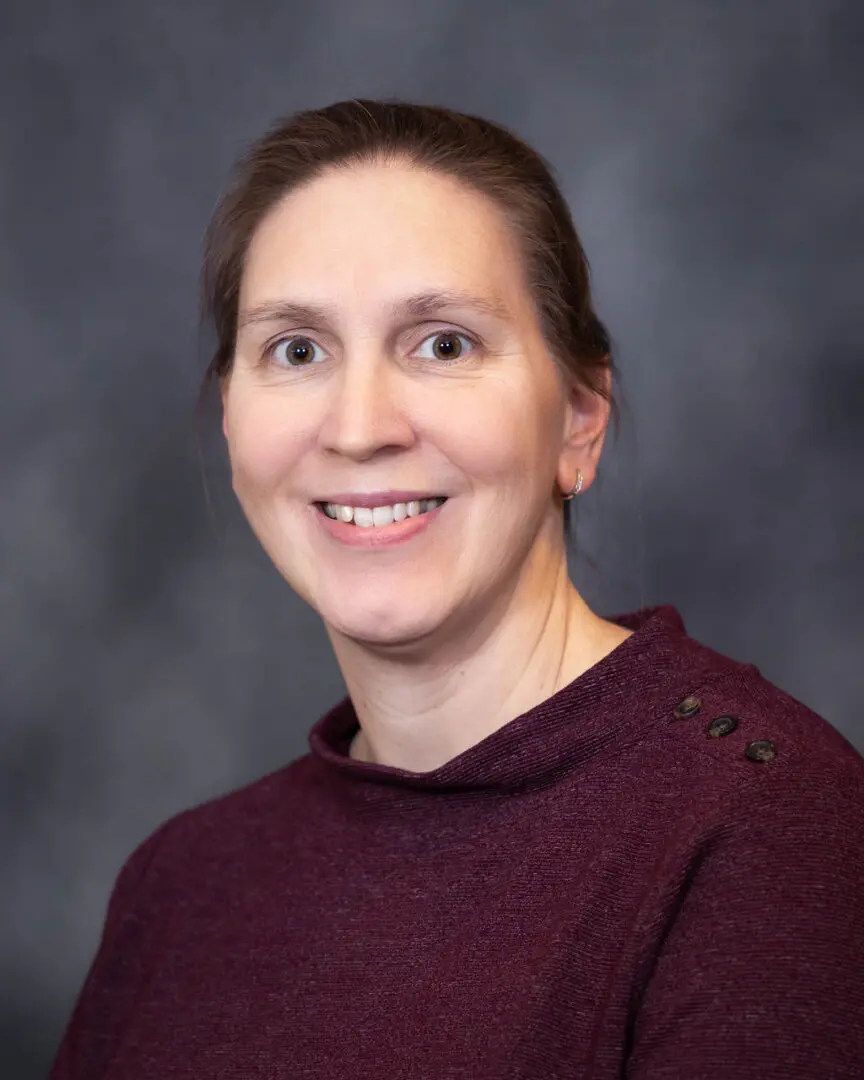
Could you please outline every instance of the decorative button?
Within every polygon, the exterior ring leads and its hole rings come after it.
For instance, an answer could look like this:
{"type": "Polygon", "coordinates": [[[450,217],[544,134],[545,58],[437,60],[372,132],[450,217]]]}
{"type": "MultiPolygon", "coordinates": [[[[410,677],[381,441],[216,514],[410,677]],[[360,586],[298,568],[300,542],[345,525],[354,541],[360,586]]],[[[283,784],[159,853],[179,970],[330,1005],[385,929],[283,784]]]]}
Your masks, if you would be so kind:
{"type": "Polygon", "coordinates": [[[714,718],[707,727],[707,733],[713,737],[720,737],[728,735],[736,729],[739,722],[737,717],[729,715],[725,715],[714,718]]]}
{"type": "Polygon", "coordinates": [[[756,740],[748,745],[745,750],[745,754],[748,759],[757,762],[764,762],[773,760],[776,755],[776,749],[774,743],[770,740],[756,740]]]}
{"type": "Polygon", "coordinates": [[[698,697],[691,695],[682,700],[675,708],[674,713],[676,719],[683,719],[691,717],[701,709],[702,703],[698,697]]]}

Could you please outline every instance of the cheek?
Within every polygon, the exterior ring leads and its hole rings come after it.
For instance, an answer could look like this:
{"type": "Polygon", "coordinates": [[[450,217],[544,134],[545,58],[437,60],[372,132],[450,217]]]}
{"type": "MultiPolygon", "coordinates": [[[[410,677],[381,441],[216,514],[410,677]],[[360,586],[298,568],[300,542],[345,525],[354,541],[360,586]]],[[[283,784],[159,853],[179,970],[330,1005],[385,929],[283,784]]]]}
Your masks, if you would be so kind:
{"type": "Polygon", "coordinates": [[[263,491],[277,487],[296,464],[303,436],[283,410],[276,411],[263,403],[248,401],[230,411],[228,415],[229,433],[229,454],[235,481],[263,491]]]}
{"type": "Polygon", "coordinates": [[[446,430],[447,444],[453,448],[452,455],[466,472],[475,477],[497,483],[508,477],[521,484],[523,477],[537,474],[537,466],[549,456],[550,418],[540,407],[536,393],[527,387],[486,383],[482,392],[469,396],[457,405],[452,400],[439,415],[438,430],[446,430]],[[446,416],[446,428],[441,429],[440,416],[446,416]]]}

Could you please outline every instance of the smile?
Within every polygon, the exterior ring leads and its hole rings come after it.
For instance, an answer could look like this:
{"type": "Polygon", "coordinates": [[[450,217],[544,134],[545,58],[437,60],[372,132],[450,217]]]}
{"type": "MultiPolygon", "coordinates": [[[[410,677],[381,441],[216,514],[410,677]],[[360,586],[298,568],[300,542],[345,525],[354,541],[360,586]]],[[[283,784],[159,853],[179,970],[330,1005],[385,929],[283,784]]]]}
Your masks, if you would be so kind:
{"type": "Polygon", "coordinates": [[[315,520],[331,540],[354,550],[383,551],[413,540],[434,529],[449,499],[441,497],[374,507],[351,507],[346,505],[317,502],[309,505],[315,520]]]}
{"type": "Polygon", "coordinates": [[[317,504],[328,518],[363,528],[382,527],[411,518],[423,515],[442,505],[446,500],[445,496],[415,501],[401,502],[373,507],[355,507],[333,503],[321,503],[317,504]]]}

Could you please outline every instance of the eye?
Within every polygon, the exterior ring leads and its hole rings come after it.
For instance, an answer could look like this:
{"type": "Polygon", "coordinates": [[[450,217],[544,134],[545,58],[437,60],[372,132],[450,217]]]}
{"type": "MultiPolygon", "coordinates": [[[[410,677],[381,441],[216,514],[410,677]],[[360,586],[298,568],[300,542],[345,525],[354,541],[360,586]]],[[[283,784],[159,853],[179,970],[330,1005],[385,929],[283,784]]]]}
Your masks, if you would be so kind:
{"type": "Polygon", "coordinates": [[[424,339],[424,343],[432,341],[432,355],[424,355],[423,359],[435,359],[447,362],[451,362],[460,358],[466,350],[461,342],[467,342],[468,349],[473,348],[475,344],[471,338],[464,334],[460,334],[455,331],[440,331],[424,339]]]}
{"type": "Polygon", "coordinates": [[[316,351],[320,351],[317,346],[310,339],[300,336],[284,338],[274,344],[269,351],[274,358],[279,364],[290,367],[299,367],[308,366],[313,363],[321,363],[321,358],[315,359],[313,355],[316,351]],[[284,353],[279,354],[284,348],[284,353]]]}

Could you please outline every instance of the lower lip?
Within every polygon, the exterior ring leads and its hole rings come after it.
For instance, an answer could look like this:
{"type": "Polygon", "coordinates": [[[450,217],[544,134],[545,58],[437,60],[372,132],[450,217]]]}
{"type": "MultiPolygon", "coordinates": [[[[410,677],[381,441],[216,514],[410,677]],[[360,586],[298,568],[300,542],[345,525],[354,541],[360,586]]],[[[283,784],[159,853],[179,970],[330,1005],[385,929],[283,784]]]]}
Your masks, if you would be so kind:
{"type": "Polygon", "coordinates": [[[401,543],[423,533],[436,519],[447,502],[434,509],[413,517],[407,517],[401,521],[382,526],[363,527],[330,518],[319,506],[313,504],[312,509],[317,519],[331,537],[348,546],[360,548],[377,548],[401,543]]]}

